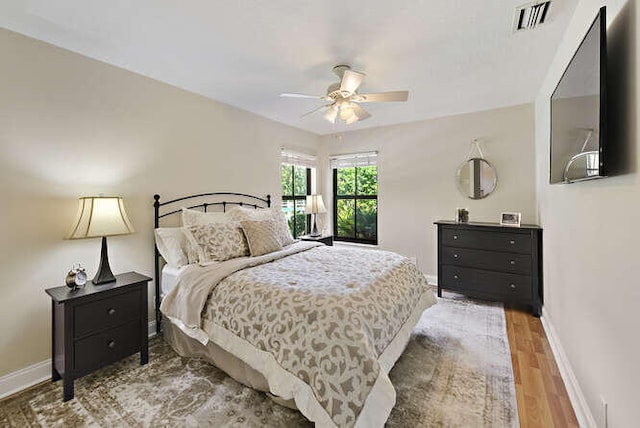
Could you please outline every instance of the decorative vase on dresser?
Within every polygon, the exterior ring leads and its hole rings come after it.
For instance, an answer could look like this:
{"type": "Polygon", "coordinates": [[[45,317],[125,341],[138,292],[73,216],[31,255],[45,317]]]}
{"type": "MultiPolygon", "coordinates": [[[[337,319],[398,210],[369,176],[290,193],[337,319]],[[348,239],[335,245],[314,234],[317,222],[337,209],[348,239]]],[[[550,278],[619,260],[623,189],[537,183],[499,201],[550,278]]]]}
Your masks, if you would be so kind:
{"type": "Polygon", "coordinates": [[[442,220],[435,222],[438,228],[438,296],[441,297],[443,289],[459,292],[468,296],[530,307],[534,316],[540,317],[543,301],[542,272],[542,229],[536,225],[523,225],[519,227],[502,226],[497,223],[482,223],[478,222],[462,223],[442,220]]]}

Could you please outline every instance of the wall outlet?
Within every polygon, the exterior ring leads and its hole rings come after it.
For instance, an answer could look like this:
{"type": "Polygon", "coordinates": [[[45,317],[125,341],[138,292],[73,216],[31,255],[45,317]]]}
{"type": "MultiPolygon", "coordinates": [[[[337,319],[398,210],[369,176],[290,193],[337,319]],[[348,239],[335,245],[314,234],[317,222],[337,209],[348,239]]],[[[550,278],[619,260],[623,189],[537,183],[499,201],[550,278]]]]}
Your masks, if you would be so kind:
{"type": "Polygon", "coordinates": [[[604,397],[605,396],[600,396],[601,403],[602,421],[603,425],[601,425],[605,428],[608,428],[608,406],[607,402],[604,397]]]}

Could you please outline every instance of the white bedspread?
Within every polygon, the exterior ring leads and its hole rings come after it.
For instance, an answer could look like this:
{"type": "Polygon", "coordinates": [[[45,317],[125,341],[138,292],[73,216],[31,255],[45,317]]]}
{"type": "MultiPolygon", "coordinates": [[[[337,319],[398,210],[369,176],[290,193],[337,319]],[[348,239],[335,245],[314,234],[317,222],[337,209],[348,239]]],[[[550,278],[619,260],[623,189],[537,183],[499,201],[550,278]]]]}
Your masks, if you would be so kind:
{"type": "Polygon", "coordinates": [[[294,398],[300,411],[319,426],[383,426],[395,402],[395,392],[387,374],[407,343],[411,330],[424,310],[436,302],[423,276],[409,260],[391,252],[325,247],[309,241],[292,245],[278,252],[255,258],[242,258],[185,271],[162,303],[160,310],[188,334],[204,343],[211,340],[265,375],[272,393],[286,399],[294,398]]]}

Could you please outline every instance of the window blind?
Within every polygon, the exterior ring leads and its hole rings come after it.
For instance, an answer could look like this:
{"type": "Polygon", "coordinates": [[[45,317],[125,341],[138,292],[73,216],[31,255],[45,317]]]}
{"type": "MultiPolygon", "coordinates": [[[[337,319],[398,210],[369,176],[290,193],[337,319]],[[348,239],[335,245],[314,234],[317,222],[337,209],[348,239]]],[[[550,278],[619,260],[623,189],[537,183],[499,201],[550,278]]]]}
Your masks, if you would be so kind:
{"type": "Polygon", "coordinates": [[[361,153],[342,155],[336,155],[330,157],[330,166],[332,169],[353,167],[372,166],[377,165],[377,152],[368,152],[366,153],[361,153]]]}
{"type": "Polygon", "coordinates": [[[316,156],[311,155],[292,151],[284,149],[281,149],[281,163],[284,164],[293,165],[308,168],[316,168],[317,161],[316,156]]]}

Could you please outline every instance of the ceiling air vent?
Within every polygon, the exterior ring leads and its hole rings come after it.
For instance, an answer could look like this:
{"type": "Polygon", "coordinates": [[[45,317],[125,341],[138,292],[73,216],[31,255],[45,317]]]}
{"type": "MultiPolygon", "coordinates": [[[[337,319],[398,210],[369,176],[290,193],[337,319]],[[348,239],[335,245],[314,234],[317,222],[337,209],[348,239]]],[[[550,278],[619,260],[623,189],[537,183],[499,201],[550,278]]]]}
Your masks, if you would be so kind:
{"type": "Polygon", "coordinates": [[[515,13],[513,31],[515,32],[534,29],[539,25],[545,22],[551,1],[539,1],[530,3],[517,7],[515,13]]]}

